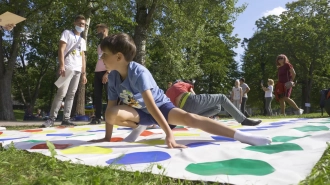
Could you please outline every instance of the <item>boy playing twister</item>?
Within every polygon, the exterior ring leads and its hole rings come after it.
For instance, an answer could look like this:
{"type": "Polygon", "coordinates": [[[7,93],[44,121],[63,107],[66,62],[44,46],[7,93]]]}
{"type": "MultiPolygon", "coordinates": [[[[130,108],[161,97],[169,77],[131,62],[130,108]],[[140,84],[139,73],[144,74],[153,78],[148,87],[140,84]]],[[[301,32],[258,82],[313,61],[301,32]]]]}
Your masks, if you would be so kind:
{"type": "Polygon", "coordinates": [[[109,142],[111,138],[114,125],[129,127],[133,128],[132,133],[124,141],[134,140],[145,130],[148,125],[157,124],[163,129],[166,135],[165,141],[169,148],[185,148],[186,146],[176,143],[171,129],[178,125],[186,126],[200,129],[211,134],[233,138],[241,142],[253,145],[266,145],[271,143],[271,139],[267,137],[258,136],[232,129],[218,122],[211,119],[186,112],[174,106],[170,100],[158,86],[147,68],[137,63],[132,61],[136,53],[136,47],[131,37],[123,33],[119,33],[105,38],[101,43],[101,48],[103,52],[102,58],[108,71],[112,71],[109,75],[108,94],[108,104],[105,116],[106,118],[106,131],[105,138],[91,141],[93,142],[109,142]],[[117,105],[117,97],[121,99],[124,105],[117,105]]]}

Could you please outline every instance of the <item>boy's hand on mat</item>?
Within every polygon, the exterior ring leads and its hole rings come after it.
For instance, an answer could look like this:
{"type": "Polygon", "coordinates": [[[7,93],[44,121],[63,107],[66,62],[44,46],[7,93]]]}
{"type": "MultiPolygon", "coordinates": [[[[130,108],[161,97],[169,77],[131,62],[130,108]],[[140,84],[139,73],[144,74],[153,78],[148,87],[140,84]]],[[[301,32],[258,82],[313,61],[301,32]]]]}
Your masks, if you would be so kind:
{"type": "Polygon", "coordinates": [[[187,146],[175,143],[177,142],[175,141],[173,136],[172,135],[170,136],[166,136],[165,141],[168,146],[168,148],[187,148],[187,146]]]}

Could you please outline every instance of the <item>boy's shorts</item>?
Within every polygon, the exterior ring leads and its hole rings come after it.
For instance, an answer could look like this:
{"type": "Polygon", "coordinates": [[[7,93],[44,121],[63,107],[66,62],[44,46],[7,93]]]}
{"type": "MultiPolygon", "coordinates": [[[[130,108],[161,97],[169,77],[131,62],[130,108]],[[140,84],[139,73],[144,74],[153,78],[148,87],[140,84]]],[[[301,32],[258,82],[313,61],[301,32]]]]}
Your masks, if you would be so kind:
{"type": "MultiPolygon", "coordinates": [[[[156,120],[155,120],[151,114],[148,114],[143,111],[139,109],[134,109],[138,112],[140,119],[140,120],[138,124],[143,125],[150,125],[155,124],[159,125],[156,120]]],[[[170,111],[174,108],[177,108],[171,103],[173,102],[168,102],[170,103],[165,103],[165,104],[159,107],[159,109],[165,118],[167,122],[168,120],[168,115],[170,111]]],[[[170,128],[172,129],[176,127],[176,125],[173,125],[169,124],[170,128]]]]}

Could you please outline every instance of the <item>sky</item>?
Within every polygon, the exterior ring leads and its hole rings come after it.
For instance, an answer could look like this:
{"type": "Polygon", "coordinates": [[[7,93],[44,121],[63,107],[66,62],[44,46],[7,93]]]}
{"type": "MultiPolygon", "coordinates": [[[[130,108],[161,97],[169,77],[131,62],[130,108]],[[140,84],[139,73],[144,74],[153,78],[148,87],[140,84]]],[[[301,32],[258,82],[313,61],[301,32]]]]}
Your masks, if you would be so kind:
{"type": "MultiPolygon", "coordinates": [[[[255,23],[256,21],[264,16],[273,15],[280,15],[283,11],[287,10],[285,8],[285,4],[286,4],[293,1],[291,0],[238,0],[238,2],[236,6],[239,6],[245,3],[247,4],[247,7],[243,13],[238,16],[236,21],[234,24],[235,29],[234,27],[233,35],[238,34],[238,36],[241,40],[241,41],[245,38],[251,38],[256,29],[255,23]]],[[[239,46],[242,44],[238,43],[238,47],[233,50],[238,54],[235,58],[236,61],[240,63],[241,55],[245,54],[244,53],[244,49],[239,46]]]]}

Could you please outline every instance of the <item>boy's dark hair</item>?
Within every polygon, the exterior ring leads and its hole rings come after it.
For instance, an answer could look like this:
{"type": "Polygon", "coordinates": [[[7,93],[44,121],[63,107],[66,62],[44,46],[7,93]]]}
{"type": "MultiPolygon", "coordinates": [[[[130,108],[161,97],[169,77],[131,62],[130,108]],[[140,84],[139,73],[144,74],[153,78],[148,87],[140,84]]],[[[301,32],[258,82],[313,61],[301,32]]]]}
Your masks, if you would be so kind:
{"type": "Polygon", "coordinates": [[[245,82],[245,78],[240,78],[240,81],[245,82]]]}
{"type": "Polygon", "coordinates": [[[75,21],[82,20],[86,20],[84,16],[82,15],[78,15],[75,17],[75,21]]]}
{"type": "Polygon", "coordinates": [[[127,62],[131,62],[135,56],[136,54],[136,46],[133,39],[127,34],[123,33],[118,33],[120,34],[114,34],[107,37],[103,39],[100,45],[100,46],[102,50],[107,49],[113,53],[114,54],[118,53],[119,52],[123,54],[127,62]]]}

